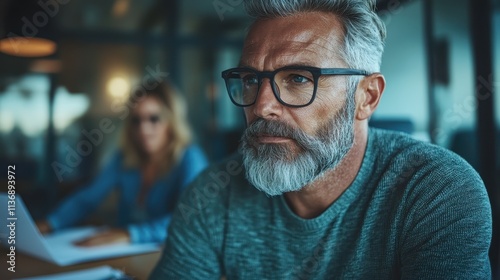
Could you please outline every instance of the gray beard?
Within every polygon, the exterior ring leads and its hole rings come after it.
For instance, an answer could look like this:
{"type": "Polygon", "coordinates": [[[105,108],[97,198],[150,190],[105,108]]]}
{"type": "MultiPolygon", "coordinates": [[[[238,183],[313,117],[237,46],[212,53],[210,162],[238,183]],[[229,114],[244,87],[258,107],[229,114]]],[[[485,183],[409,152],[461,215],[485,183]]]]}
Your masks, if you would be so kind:
{"type": "Polygon", "coordinates": [[[298,191],[320,178],[328,171],[335,169],[352,147],[354,142],[354,118],[355,104],[353,98],[348,97],[345,104],[338,113],[317,131],[315,136],[310,136],[301,130],[277,121],[270,121],[259,119],[248,126],[242,137],[240,148],[240,152],[243,156],[243,161],[246,171],[246,178],[253,186],[271,196],[280,195],[287,192],[298,191]],[[299,149],[293,149],[282,144],[259,144],[256,139],[260,135],[269,135],[294,139],[299,149]]]}

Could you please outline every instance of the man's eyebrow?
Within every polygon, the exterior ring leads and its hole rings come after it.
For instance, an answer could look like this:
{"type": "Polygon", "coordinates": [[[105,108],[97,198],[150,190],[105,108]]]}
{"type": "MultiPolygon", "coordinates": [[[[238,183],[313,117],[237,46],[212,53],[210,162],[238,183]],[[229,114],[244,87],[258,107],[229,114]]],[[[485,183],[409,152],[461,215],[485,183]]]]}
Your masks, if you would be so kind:
{"type": "Polygon", "coordinates": [[[240,68],[248,68],[257,70],[255,68],[248,65],[244,64],[240,62],[237,67],[240,68]]]}
{"type": "Polygon", "coordinates": [[[314,65],[316,64],[315,63],[309,62],[299,62],[297,63],[289,64],[281,66],[278,68],[287,67],[318,67],[314,65]]]}
{"type": "MultiPolygon", "coordinates": [[[[307,62],[299,62],[297,63],[280,65],[274,69],[278,69],[286,67],[317,67],[319,66],[315,66],[315,63],[307,62]]],[[[245,64],[239,63],[237,67],[240,68],[248,68],[252,69],[257,70],[256,68],[245,64]]]]}

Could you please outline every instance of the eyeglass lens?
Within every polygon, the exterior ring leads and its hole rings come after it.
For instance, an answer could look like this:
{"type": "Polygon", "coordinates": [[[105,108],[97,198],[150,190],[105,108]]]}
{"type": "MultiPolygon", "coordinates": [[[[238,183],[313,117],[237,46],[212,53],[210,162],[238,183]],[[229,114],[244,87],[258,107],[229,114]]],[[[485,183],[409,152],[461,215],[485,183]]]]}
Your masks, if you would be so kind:
{"type": "MultiPolygon", "coordinates": [[[[274,80],[273,89],[277,97],[283,102],[290,105],[304,105],[310,102],[314,94],[314,79],[313,75],[310,71],[299,69],[285,69],[275,73],[274,80]]],[[[260,87],[258,78],[256,73],[251,71],[235,71],[228,74],[227,84],[228,90],[233,100],[238,104],[243,106],[252,104],[255,102],[260,87]]]]}

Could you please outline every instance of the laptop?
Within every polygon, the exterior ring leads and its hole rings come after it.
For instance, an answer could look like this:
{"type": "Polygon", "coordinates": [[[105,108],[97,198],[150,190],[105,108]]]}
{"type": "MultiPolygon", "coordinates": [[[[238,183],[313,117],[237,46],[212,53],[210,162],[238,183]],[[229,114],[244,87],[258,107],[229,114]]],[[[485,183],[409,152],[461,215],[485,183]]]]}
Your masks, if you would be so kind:
{"type": "Polygon", "coordinates": [[[101,227],[85,227],[62,230],[46,235],[40,233],[20,196],[16,194],[14,208],[12,208],[12,202],[9,203],[9,198],[6,193],[0,193],[0,212],[0,222],[8,224],[0,227],[0,243],[7,248],[14,246],[16,251],[30,255],[61,266],[64,266],[103,259],[155,252],[160,250],[161,244],[156,243],[136,244],[121,243],[92,247],[79,247],[73,244],[75,242],[91,236],[105,229],[101,227]]]}

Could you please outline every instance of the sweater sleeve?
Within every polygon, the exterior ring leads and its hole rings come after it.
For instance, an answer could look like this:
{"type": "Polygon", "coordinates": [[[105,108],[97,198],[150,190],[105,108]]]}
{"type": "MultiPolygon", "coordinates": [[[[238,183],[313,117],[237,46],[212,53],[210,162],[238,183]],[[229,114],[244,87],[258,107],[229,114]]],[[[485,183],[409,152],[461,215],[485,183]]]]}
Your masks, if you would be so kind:
{"type": "Polygon", "coordinates": [[[117,183],[117,179],[121,162],[119,153],[117,153],[94,180],[92,183],[84,187],[64,200],[47,218],[47,220],[52,228],[56,230],[72,226],[84,219],[87,215],[97,208],[97,207],[105,198],[117,183]]]}
{"type": "Polygon", "coordinates": [[[216,247],[218,243],[214,238],[213,229],[221,227],[224,222],[222,218],[215,217],[221,212],[212,210],[220,205],[219,201],[213,201],[208,197],[204,196],[202,186],[204,186],[202,175],[183,193],[174,213],[171,224],[168,231],[168,236],[162,257],[150,277],[150,279],[220,279],[221,273],[219,258],[216,247]],[[217,225],[207,220],[218,220],[217,225]]]}
{"type": "Polygon", "coordinates": [[[480,178],[474,170],[460,159],[455,159],[446,163],[446,168],[431,164],[422,170],[421,175],[416,178],[412,193],[408,195],[408,208],[401,238],[401,275],[403,279],[491,279],[491,274],[488,253],[492,232],[491,208],[485,188],[480,178]]]}

